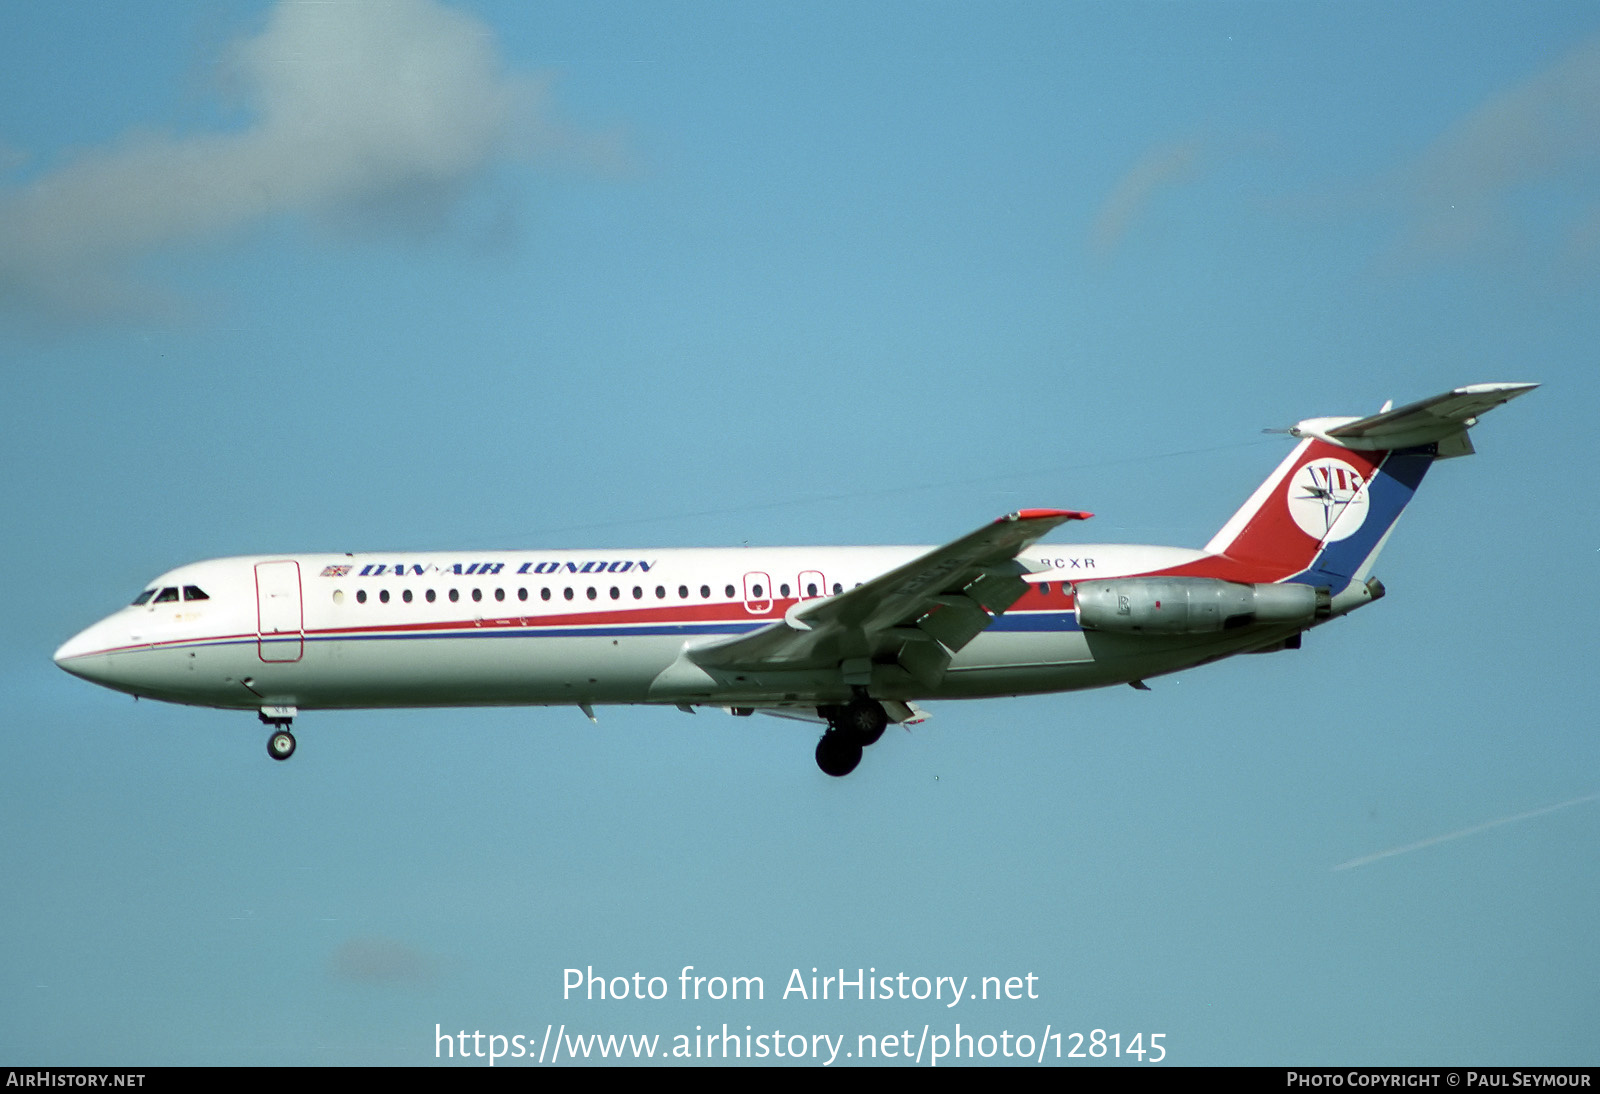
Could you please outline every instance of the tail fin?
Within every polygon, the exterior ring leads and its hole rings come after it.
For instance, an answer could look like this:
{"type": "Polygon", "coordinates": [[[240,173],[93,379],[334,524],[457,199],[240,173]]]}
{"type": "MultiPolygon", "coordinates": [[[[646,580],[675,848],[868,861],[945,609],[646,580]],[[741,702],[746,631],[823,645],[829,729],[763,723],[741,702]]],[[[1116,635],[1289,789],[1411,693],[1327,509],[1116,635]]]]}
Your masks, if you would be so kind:
{"type": "Polygon", "coordinates": [[[1210,542],[1206,553],[1224,557],[1255,573],[1251,580],[1288,581],[1328,586],[1337,592],[1368,577],[1376,557],[1433,461],[1473,453],[1467,431],[1483,413],[1538,386],[1536,384],[1478,384],[1367,417],[1307,419],[1288,431],[1303,440],[1210,542]]]}

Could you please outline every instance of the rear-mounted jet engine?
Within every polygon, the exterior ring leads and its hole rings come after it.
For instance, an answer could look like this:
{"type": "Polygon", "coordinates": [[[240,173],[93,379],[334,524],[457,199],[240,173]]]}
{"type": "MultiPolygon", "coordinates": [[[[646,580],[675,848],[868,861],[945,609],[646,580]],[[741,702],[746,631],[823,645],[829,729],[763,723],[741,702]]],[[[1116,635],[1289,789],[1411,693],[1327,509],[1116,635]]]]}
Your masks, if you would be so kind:
{"type": "Polygon", "coordinates": [[[1297,584],[1243,584],[1218,579],[1173,577],[1169,578],[1141,578],[1075,583],[1077,620],[1084,629],[1107,632],[1174,635],[1211,633],[1252,625],[1310,625],[1331,615],[1329,589],[1297,584]]]}

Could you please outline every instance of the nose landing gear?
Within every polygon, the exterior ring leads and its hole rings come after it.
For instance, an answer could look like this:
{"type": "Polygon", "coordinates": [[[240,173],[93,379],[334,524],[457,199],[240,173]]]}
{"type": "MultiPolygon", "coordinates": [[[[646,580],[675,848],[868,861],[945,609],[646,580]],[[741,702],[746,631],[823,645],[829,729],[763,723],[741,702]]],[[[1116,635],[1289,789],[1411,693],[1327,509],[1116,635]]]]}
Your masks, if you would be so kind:
{"type": "Polygon", "coordinates": [[[258,715],[259,719],[271,729],[267,745],[268,756],[277,761],[285,761],[293,755],[297,746],[295,738],[290,730],[296,707],[262,707],[258,715]]]}
{"type": "Polygon", "coordinates": [[[291,757],[296,749],[296,741],[293,735],[286,729],[274,731],[269,737],[267,748],[269,756],[274,760],[283,761],[291,757]]]}

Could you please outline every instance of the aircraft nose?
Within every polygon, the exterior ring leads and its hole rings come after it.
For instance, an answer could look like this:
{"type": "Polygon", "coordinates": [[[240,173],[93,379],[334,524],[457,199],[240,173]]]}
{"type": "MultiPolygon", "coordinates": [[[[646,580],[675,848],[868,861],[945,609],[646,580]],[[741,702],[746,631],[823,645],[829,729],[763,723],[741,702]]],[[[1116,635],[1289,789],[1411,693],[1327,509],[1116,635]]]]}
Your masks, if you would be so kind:
{"type": "Polygon", "coordinates": [[[56,664],[64,669],[68,668],[66,663],[90,651],[85,638],[89,632],[86,630],[71,638],[59,647],[53,655],[53,659],[56,664]]]}
{"type": "Polygon", "coordinates": [[[108,644],[104,639],[102,624],[96,624],[75,635],[62,645],[52,656],[55,664],[70,674],[95,682],[102,682],[111,657],[106,651],[108,644]]]}

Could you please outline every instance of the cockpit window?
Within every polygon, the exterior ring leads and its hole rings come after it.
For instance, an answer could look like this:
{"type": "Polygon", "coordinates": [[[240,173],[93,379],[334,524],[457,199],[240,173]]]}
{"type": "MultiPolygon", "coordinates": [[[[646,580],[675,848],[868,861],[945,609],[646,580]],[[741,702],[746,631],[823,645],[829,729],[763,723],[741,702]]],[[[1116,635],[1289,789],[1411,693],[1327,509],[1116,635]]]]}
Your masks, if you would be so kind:
{"type": "Polygon", "coordinates": [[[154,603],[159,603],[174,602],[179,600],[179,590],[175,587],[168,587],[162,589],[158,595],[154,598],[154,603]]]}
{"type": "Polygon", "coordinates": [[[183,589],[183,599],[186,601],[192,601],[205,600],[209,599],[208,595],[199,588],[195,586],[185,586],[183,589]]]}
{"type": "Polygon", "coordinates": [[[148,589],[141,592],[132,603],[132,606],[139,606],[148,602],[155,594],[157,590],[153,589],[148,589]]]}

